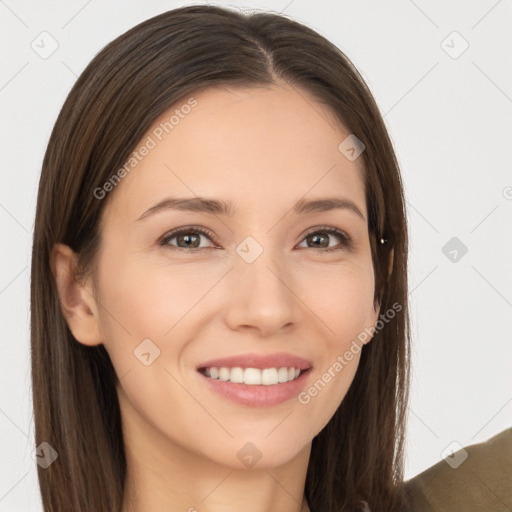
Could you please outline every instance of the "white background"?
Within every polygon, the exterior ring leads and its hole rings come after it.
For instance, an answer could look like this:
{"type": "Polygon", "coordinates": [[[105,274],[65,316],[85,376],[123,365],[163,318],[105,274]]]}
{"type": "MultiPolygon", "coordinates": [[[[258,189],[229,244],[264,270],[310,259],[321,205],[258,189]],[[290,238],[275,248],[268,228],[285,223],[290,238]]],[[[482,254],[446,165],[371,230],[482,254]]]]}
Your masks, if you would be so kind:
{"type": "MultiPolygon", "coordinates": [[[[510,264],[512,260],[511,217],[512,201],[511,148],[511,1],[464,1],[328,1],[284,0],[221,4],[282,12],[318,31],[345,52],[365,77],[382,112],[396,149],[405,183],[411,239],[410,262],[410,296],[413,327],[413,384],[410,408],[406,474],[409,478],[441,459],[441,452],[453,441],[466,445],[485,440],[512,424],[511,348],[510,339],[512,296],[510,264]],[[466,245],[469,251],[454,264],[440,250],[454,236],[466,245]],[[464,42],[453,33],[458,32],[470,47],[454,59],[444,49],[457,53],[464,42]]],[[[1,251],[0,284],[1,323],[0,384],[0,428],[1,434],[0,511],[40,511],[35,464],[32,459],[33,431],[30,391],[29,298],[30,251],[38,180],[45,148],[55,119],[76,78],[99,50],[117,36],[147,18],[187,3],[167,1],[0,1],[0,35],[2,59],[0,89],[2,151],[0,201],[1,251]],[[43,60],[30,45],[45,30],[60,44],[54,54],[43,60]]]]}

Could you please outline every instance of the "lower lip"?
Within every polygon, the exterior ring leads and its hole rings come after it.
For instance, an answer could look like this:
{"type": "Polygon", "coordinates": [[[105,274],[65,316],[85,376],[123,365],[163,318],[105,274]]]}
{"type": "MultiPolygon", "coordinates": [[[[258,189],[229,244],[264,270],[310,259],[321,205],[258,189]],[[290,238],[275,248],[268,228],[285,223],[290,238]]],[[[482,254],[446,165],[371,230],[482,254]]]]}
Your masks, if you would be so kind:
{"type": "Polygon", "coordinates": [[[234,383],[208,377],[199,372],[200,377],[206,380],[211,389],[220,395],[238,404],[254,407],[268,407],[280,404],[297,396],[304,386],[305,381],[312,368],[309,368],[293,381],[271,385],[249,385],[242,383],[234,383]]]}

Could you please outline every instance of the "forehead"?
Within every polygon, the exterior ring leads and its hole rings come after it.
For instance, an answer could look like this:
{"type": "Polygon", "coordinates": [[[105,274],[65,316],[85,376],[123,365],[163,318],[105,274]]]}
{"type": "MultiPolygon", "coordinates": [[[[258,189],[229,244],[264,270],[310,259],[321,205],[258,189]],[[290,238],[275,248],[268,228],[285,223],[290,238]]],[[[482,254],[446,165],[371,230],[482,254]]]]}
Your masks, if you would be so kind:
{"type": "Polygon", "coordinates": [[[339,145],[350,133],[335,117],[329,107],[318,102],[306,91],[293,86],[275,85],[266,87],[242,88],[209,87],[185,97],[158,118],[139,143],[137,160],[118,184],[108,208],[123,218],[135,219],[156,202],[169,195],[191,197],[198,196],[222,199],[237,204],[237,212],[262,210],[277,213],[301,199],[338,195],[352,199],[366,216],[362,157],[350,162],[339,149],[339,145]]]}

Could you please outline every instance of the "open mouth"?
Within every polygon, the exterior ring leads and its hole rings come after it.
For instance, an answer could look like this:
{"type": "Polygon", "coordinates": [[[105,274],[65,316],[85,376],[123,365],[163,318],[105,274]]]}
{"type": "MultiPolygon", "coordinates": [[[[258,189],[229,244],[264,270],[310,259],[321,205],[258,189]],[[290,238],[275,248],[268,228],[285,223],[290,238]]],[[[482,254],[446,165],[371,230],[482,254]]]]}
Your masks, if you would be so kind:
{"type": "Polygon", "coordinates": [[[309,371],[309,368],[303,370],[293,367],[278,367],[259,369],[260,368],[224,367],[204,367],[198,369],[199,372],[209,378],[221,381],[249,385],[258,385],[271,386],[285,383],[293,381],[297,379],[303,374],[309,371]]]}

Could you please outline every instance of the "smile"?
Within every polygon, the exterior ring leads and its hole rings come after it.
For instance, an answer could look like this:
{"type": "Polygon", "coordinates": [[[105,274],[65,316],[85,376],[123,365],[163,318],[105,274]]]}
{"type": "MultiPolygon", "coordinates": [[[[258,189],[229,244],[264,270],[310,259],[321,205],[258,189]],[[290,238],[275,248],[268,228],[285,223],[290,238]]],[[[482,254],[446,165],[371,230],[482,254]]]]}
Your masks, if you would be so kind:
{"type": "Polygon", "coordinates": [[[275,367],[262,369],[249,367],[244,369],[240,367],[208,367],[198,370],[204,375],[212,379],[217,379],[221,381],[250,385],[261,385],[270,386],[288,382],[295,380],[300,376],[301,372],[300,368],[288,367],[275,367]]]}

